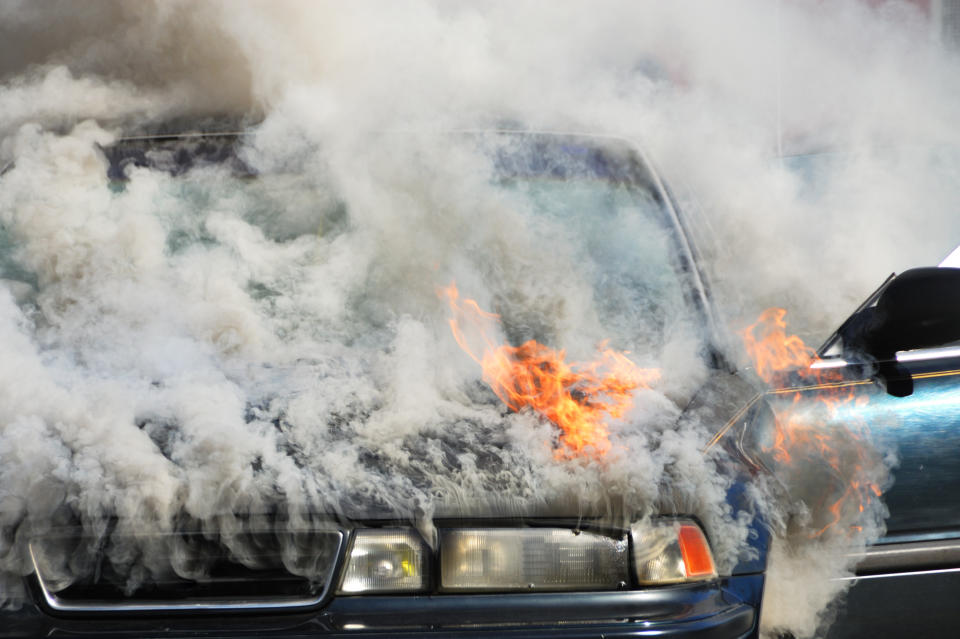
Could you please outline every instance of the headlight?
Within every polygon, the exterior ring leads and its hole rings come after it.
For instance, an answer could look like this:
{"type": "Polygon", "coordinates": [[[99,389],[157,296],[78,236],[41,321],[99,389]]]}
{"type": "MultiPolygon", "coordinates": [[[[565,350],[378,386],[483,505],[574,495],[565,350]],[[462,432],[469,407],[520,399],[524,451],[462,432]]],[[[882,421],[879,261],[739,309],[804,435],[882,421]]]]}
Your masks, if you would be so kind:
{"type": "Polygon", "coordinates": [[[556,528],[471,528],[442,530],[440,536],[441,587],[445,590],[585,590],[615,589],[625,587],[628,580],[628,543],[625,535],[615,538],[593,533],[556,528]]]}
{"type": "Polygon", "coordinates": [[[425,590],[428,585],[427,552],[424,542],[414,530],[399,529],[364,529],[355,532],[348,552],[346,569],[337,594],[368,594],[394,592],[412,592],[425,590]]]}
{"type": "Polygon", "coordinates": [[[638,584],[652,585],[716,579],[717,573],[709,546],[701,528],[691,520],[656,520],[631,526],[634,563],[638,584]]]}
{"type": "MultiPolygon", "coordinates": [[[[434,585],[444,592],[589,591],[624,589],[631,583],[643,586],[711,580],[718,576],[706,537],[697,523],[687,519],[654,519],[632,525],[629,532],[611,534],[551,527],[512,528],[498,527],[447,528],[439,530],[439,550],[437,555],[439,583],[434,585]],[[635,579],[630,576],[631,555],[635,579]]],[[[356,530],[352,537],[338,594],[418,593],[431,590],[431,552],[417,532],[408,528],[356,530]]]]}

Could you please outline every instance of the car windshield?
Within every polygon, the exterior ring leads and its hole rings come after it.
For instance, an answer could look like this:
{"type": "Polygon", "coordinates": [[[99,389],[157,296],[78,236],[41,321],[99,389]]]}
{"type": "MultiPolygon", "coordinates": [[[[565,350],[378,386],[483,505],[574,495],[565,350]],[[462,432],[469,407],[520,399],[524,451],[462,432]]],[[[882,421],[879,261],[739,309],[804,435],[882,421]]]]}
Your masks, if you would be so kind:
{"type": "MultiPolygon", "coordinates": [[[[533,232],[556,251],[543,269],[555,268],[560,260],[567,260],[575,272],[574,277],[590,290],[589,308],[597,315],[596,322],[606,330],[613,347],[654,357],[691,316],[687,313],[683,297],[689,286],[681,267],[676,230],[668,225],[665,211],[650,190],[590,176],[562,180],[528,176],[504,181],[504,187],[520,206],[528,207],[535,219],[533,232]]],[[[502,323],[510,342],[516,345],[527,339],[552,342],[555,338],[547,325],[538,331],[528,324],[505,315],[502,323]]],[[[500,292],[499,298],[509,297],[509,293],[500,292]]],[[[504,307],[510,310],[509,300],[505,300],[504,307]]],[[[556,290],[557,304],[562,294],[556,290]]],[[[519,308],[517,312],[524,313],[530,310],[519,308]]],[[[546,312],[541,319],[551,319],[546,312]]]]}

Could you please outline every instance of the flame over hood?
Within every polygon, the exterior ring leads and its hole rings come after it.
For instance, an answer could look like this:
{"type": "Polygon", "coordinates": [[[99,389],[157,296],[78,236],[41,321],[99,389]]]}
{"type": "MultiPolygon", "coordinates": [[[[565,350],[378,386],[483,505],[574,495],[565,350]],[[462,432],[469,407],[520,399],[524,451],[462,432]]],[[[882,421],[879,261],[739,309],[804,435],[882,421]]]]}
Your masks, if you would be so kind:
{"type": "Polygon", "coordinates": [[[528,406],[557,425],[562,432],[559,439],[563,448],[557,451],[557,457],[581,455],[604,456],[611,447],[606,420],[621,418],[633,404],[633,392],[640,388],[648,388],[661,377],[659,370],[638,368],[627,356],[630,352],[618,352],[607,347],[606,342],[599,344],[599,358],[591,362],[566,362],[564,350],[558,351],[531,339],[518,346],[496,343],[492,337],[499,315],[482,310],[476,300],[464,299],[461,303],[456,285],[452,283],[440,293],[447,298],[454,316],[448,320],[454,337],[463,350],[483,368],[483,378],[497,395],[511,410],[519,411],[528,406]],[[482,343],[483,352],[478,357],[465,332],[465,328],[482,343]]]}

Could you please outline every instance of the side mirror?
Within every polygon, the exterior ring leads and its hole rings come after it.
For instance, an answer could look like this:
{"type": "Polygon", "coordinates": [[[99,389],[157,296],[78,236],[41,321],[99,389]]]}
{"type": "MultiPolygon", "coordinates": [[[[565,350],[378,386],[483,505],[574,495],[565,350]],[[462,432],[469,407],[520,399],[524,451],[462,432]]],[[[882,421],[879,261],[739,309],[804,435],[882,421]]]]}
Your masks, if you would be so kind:
{"type": "Polygon", "coordinates": [[[897,396],[909,395],[912,391],[912,381],[908,373],[896,363],[896,353],[900,351],[940,346],[960,339],[960,268],[927,267],[908,270],[894,278],[880,295],[875,306],[863,309],[849,319],[840,330],[846,352],[866,353],[878,362],[880,376],[887,384],[888,392],[897,396]]]}

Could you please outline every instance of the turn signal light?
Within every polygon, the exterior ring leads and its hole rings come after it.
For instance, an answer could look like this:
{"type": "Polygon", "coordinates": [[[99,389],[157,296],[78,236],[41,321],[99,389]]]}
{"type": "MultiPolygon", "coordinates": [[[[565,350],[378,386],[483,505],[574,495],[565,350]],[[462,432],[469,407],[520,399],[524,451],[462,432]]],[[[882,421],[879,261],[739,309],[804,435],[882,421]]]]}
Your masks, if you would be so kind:
{"type": "Polygon", "coordinates": [[[631,526],[635,570],[638,583],[642,585],[650,585],[708,580],[717,578],[716,567],[706,538],[701,528],[692,520],[655,520],[631,526]]]}

